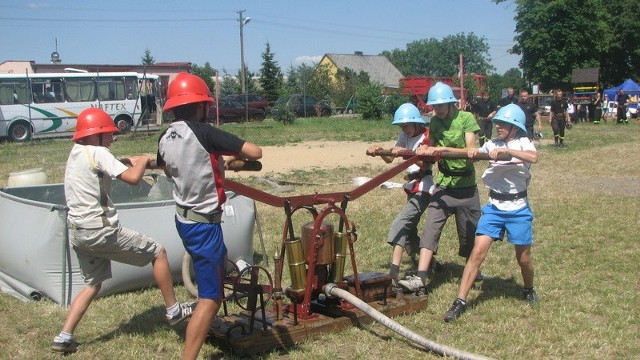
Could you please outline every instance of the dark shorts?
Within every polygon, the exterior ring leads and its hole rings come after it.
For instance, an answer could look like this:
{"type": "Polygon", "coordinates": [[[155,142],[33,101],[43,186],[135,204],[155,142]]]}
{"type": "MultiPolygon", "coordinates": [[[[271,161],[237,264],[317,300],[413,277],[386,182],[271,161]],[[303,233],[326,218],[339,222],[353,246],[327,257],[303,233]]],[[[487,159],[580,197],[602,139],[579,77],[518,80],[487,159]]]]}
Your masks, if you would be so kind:
{"type": "Polygon", "coordinates": [[[458,254],[463,257],[468,257],[473,249],[477,224],[481,214],[478,190],[476,186],[464,188],[445,188],[436,186],[430,200],[426,213],[426,220],[422,236],[420,238],[420,246],[436,252],[438,248],[440,237],[447,220],[451,215],[455,215],[456,225],[459,243],[459,247],[458,254]]]}

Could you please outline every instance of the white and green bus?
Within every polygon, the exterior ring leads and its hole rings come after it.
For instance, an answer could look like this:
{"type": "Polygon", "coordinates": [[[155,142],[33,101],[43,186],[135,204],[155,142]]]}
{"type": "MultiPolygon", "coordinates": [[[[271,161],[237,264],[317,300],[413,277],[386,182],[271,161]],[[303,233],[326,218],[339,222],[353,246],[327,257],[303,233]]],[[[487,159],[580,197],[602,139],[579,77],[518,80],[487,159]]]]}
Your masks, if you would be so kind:
{"type": "Polygon", "coordinates": [[[137,123],[143,114],[158,114],[161,110],[156,101],[160,99],[158,76],[129,72],[110,72],[98,73],[78,72],[58,73],[0,74],[0,138],[8,138],[14,141],[25,141],[43,134],[71,132],[75,130],[77,114],[89,107],[99,107],[110,115],[121,132],[125,132],[137,123]]]}

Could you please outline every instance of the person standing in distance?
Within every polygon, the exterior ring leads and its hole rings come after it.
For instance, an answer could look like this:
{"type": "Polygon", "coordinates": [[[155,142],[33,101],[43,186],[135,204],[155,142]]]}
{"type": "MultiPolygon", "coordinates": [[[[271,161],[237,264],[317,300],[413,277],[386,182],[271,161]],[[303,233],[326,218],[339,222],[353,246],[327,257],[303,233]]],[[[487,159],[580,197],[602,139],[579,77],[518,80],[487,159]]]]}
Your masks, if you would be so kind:
{"type": "Polygon", "coordinates": [[[163,168],[173,185],[173,196],[176,204],[175,225],[186,250],[192,258],[198,290],[198,304],[187,327],[182,359],[196,359],[205,340],[212,322],[220,307],[224,298],[223,287],[227,251],[225,246],[220,222],[226,197],[224,187],[224,177],[225,163],[223,155],[249,160],[259,160],[262,156],[261,148],[234,135],[212,126],[206,122],[209,107],[214,101],[204,80],[195,75],[180,72],[169,85],[164,111],[171,111],[174,116],[174,122],[160,136],[158,144],[157,164],[163,168]]]}

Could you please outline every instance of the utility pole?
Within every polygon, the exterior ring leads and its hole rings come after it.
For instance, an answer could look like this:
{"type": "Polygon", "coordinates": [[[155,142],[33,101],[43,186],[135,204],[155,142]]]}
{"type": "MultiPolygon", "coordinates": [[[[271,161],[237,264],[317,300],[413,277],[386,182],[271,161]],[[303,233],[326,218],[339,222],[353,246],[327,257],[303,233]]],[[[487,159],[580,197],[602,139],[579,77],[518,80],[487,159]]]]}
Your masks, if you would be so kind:
{"type": "Polygon", "coordinates": [[[240,26],[240,39],[241,61],[241,91],[245,96],[245,118],[248,122],[248,95],[246,87],[246,80],[245,67],[244,54],[243,27],[250,21],[250,17],[243,18],[243,13],[247,10],[239,10],[236,12],[240,15],[238,19],[240,26]]]}

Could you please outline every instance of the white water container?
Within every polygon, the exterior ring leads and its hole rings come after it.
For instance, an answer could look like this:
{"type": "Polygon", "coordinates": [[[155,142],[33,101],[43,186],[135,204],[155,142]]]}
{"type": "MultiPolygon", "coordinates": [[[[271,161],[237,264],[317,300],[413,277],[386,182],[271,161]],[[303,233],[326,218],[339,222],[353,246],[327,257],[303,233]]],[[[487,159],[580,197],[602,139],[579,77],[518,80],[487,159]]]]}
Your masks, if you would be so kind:
{"type": "Polygon", "coordinates": [[[8,187],[16,187],[47,184],[48,179],[45,171],[41,168],[37,168],[33,169],[30,169],[18,172],[13,172],[9,174],[8,183],[8,187]]]}

